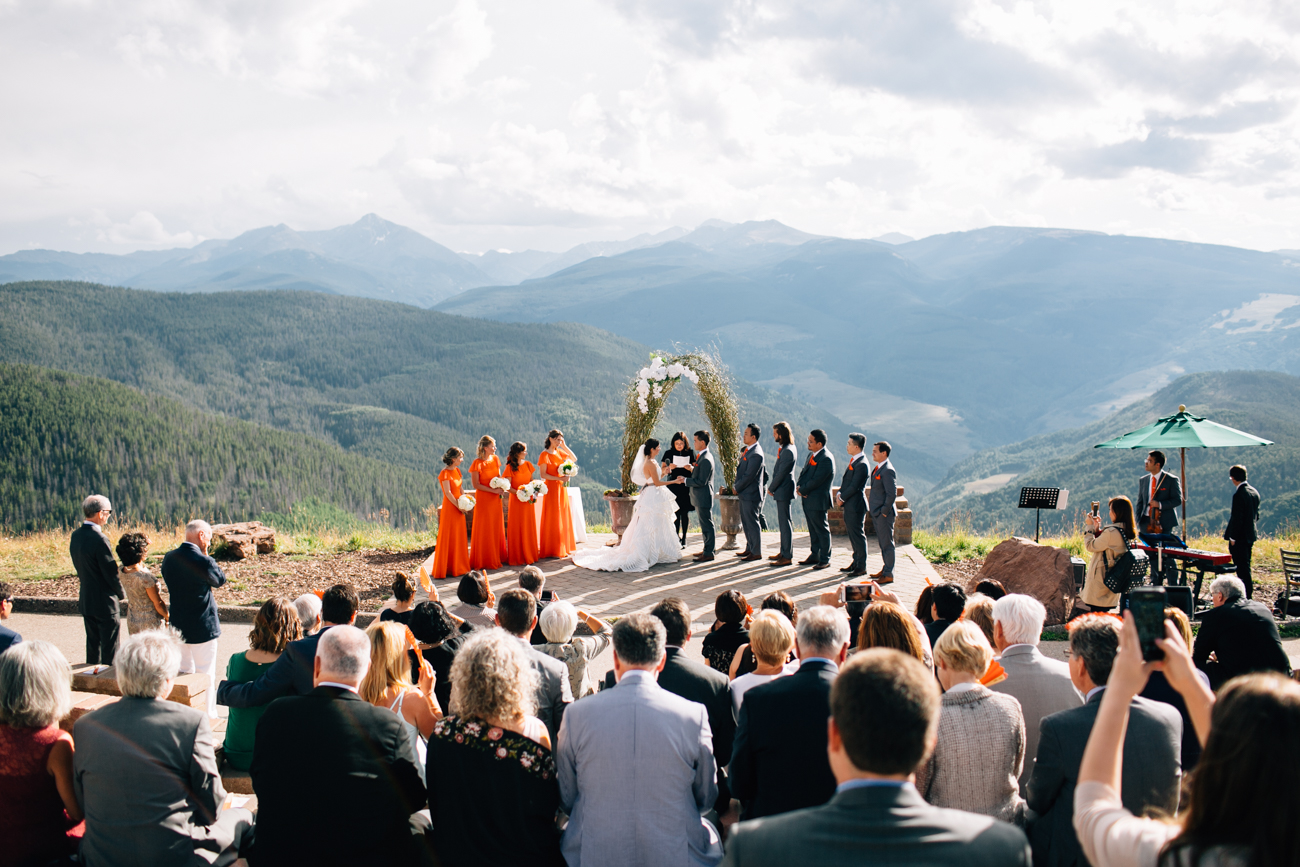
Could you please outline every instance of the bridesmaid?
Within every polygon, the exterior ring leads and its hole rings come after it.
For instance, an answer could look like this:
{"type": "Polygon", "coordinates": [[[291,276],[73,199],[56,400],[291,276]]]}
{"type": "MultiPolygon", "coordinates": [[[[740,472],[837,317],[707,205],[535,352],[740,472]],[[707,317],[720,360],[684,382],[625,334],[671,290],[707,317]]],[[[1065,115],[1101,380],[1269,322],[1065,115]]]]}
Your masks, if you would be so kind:
{"type": "Polygon", "coordinates": [[[566,460],[576,460],[575,454],[566,447],[562,433],[553,428],[548,435],[538,463],[542,479],[546,482],[547,490],[542,505],[539,553],[540,558],[561,558],[569,556],[576,547],[567,487],[567,479],[560,476],[558,467],[566,460]]]}
{"type": "MultiPolygon", "coordinates": [[[[691,476],[691,471],[685,467],[673,467],[673,457],[686,457],[688,464],[694,464],[695,456],[684,432],[674,433],[670,448],[661,457],[664,479],[685,478],[691,476]]],[[[695,510],[691,499],[690,488],[683,483],[672,487],[677,504],[675,525],[681,541],[681,547],[685,549],[691,512],[695,510]]]]}
{"type": "Polygon", "coordinates": [[[508,499],[509,519],[507,526],[507,563],[512,566],[525,566],[539,560],[538,549],[537,519],[535,514],[536,504],[532,502],[521,502],[514,494],[521,486],[531,481],[535,470],[534,464],[526,460],[528,447],[522,442],[516,442],[511,445],[503,474],[511,481],[511,492],[508,499]]]}
{"type": "Polygon", "coordinates": [[[469,567],[476,570],[492,570],[501,568],[507,552],[502,495],[500,491],[489,486],[491,480],[502,475],[501,464],[493,437],[485,435],[478,441],[477,458],[470,466],[470,474],[475,493],[475,510],[472,530],[469,567]]]}
{"type": "Polygon", "coordinates": [[[446,467],[438,476],[443,496],[440,512],[438,536],[431,575],[436,579],[462,576],[470,571],[465,515],[456,503],[462,494],[461,467],[465,453],[457,447],[450,447],[444,455],[443,460],[446,467]]]}

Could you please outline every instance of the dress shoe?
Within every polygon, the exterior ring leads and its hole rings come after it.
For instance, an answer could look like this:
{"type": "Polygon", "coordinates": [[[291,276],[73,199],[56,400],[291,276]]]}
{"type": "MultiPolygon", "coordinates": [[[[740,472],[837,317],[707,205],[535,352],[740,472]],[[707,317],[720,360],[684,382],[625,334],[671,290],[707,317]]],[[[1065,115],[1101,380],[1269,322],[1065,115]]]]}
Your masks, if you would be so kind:
{"type": "Polygon", "coordinates": [[[694,558],[696,562],[707,562],[712,561],[716,559],[714,554],[700,554],[694,558]]]}
{"type": "Polygon", "coordinates": [[[774,555],[771,555],[767,558],[770,560],[775,560],[782,559],[780,554],[779,553],[774,555]]]}
{"type": "Polygon", "coordinates": [[[800,566],[805,566],[816,565],[816,561],[814,558],[810,557],[798,562],[800,566]]]}
{"type": "Polygon", "coordinates": [[[847,573],[853,571],[854,571],[854,567],[852,565],[843,567],[838,570],[841,572],[847,573]]]}
{"type": "Polygon", "coordinates": [[[755,561],[762,559],[761,555],[757,554],[746,554],[741,558],[742,562],[755,561]]]}
{"type": "Polygon", "coordinates": [[[863,576],[867,574],[866,569],[856,569],[847,573],[847,577],[854,578],[863,576]]]}
{"type": "Polygon", "coordinates": [[[734,555],[739,558],[744,558],[748,556],[748,553],[745,551],[740,551],[734,555]]]}
{"type": "Polygon", "coordinates": [[[778,557],[771,562],[769,566],[776,567],[782,567],[792,565],[792,560],[788,558],[780,558],[778,557]]]}
{"type": "Polygon", "coordinates": [[[830,567],[830,563],[818,563],[813,566],[813,570],[821,570],[826,569],[830,567]]]}
{"type": "Polygon", "coordinates": [[[894,576],[890,575],[883,575],[879,576],[871,576],[878,584],[883,586],[894,582],[894,576]]]}

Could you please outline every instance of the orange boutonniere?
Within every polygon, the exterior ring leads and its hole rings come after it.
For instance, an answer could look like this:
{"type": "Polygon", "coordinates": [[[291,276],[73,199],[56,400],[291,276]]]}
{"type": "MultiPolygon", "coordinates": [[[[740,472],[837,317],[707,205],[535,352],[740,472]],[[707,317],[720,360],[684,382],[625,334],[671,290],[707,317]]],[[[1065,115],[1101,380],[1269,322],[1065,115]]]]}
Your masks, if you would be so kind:
{"type": "Polygon", "coordinates": [[[1004,670],[997,660],[993,660],[984,676],[980,679],[979,683],[987,687],[1000,682],[1006,680],[1007,676],[1004,670]]]}

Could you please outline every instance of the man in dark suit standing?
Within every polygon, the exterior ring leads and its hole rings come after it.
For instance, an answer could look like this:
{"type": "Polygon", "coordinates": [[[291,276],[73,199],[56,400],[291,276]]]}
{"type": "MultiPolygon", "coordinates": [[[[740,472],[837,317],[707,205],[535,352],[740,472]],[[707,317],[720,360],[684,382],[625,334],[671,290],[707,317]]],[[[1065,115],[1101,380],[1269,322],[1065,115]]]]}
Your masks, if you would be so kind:
{"type": "Polygon", "coordinates": [[[863,492],[872,473],[864,455],[865,435],[856,432],[849,434],[847,446],[849,457],[836,499],[843,509],[844,520],[853,553],[850,565],[839,570],[848,573],[848,577],[860,577],[867,573],[867,545],[865,533],[865,521],[867,513],[867,502],[863,492]]]}
{"type": "MultiPolygon", "coordinates": [[[[934,748],[941,703],[936,679],[919,661],[891,649],[875,648],[860,652],[845,665],[830,691],[829,766],[834,778],[833,797],[821,806],[740,823],[732,829],[723,867],[782,867],[799,863],[824,867],[854,867],[875,862],[897,865],[961,864],[965,867],[1029,867],[1030,853],[1023,831],[984,815],[927,805],[913,785],[914,771],[934,748]]],[[[741,708],[749,705],[751,690],[741,708]]]]}
{"type": "Polygon", "coordinates": [[[776,506],[778,527],[780,535],[780,551],[770,558],[774,567],[791,566],[793,554],[792,542],[793,533],[790,506],[795,494],[794,470],[797,459],[797,450],[792,443],[792,433],[787,422],[781,421],[773,426],[774,441],[779,445],[767,492],[773,496],[776,506]]]}
{"type": "MultiPolygon", "coordinates": [[[[1141,478],[1135,514],[1139,532],[1144,532],[1150,520],[1152,505],[1158,506],[1160,513],[1160,525],[1162,533],[1175,533],[1179,522],[1178,510],[1182,504],[1182,491],[1177,477],[1164,471],[1166,459],[1163,451],[1150,451],[1145,462],[1146,475],[1141,478]]],[[[1153,576],[1154,583],[1162,583],[1162,576],[1153,576]]]]}
{"type": "Polygon", "coordinates": [[[696,452],[696,462],[691,467],[691,475],[683,480],[690,491],[697,513],[704,541],[704,550],[693,558],[697,563],[715,560],[715,534],[712,514],[714,466],[712,456],[708,450],[710,435],[708,431],[701,430],[694,433],[694,445],[696,452]]]}
{"type": "Polygon", "coordinates": [[[760,520],[767,480],[763,451],[758,443],[759,427],[752,423],[747,425],[742,435],[743,447],[735,479],[734,490],[739,499],[741,520],[746,542],[745,551],[736,553],[743,561],[762,560],[760,520]]]}
{"type": "Polygon", "coordinates": [[[800,613],[796,630],[796,647],[801,667],[792,675],[780,677],[747,691],[740,710],[730,767],[732,792],[744,805],[743,818],[751,819],[823,804],[835,794],[836,780],[827,761],[827,722],[831,687],[847,655],[850,627],[844,611],[828,606],[815,606],[800,613]]]}
{"type": "Polygon", "coordinates": [[[797,492],[801,496],[810,539],[810,555],[799,565],[810,565],[817,569],[829,568],[831,552],[831,539],[827,514],[831,506],[831,489],[835,473],[834,459],[830,452],[825,449],[826,433],[820,429],[815,429],[810,432],[807,443],[809,456],[799,476],[797,492]]]}
{"type": "Polygon", "coordinates": [[[102,528],[112,515],[111,502],[103,495],[90,495],[82,504],[84,523],[70,535],[70,555],[79,580],[79,610],[82,616],[86,634],[86,663],[111,665],[117,648],[120,628],[120,603],[125,597],[110,544],[102,528]]]}
{"type": "Polygon", "coordinates": [[[1253,599],[1253,583],[1251,575],[1251,560],[1253,543],[1257,539],[1256,524],[1259,512],[1260,498],[1258,491],[1247,482],[1247,472],[1245,466],[1235,465],[1229,469],[1230,479],[1235,487],[1231,505],[1231,514],[1222,538],[1228,541],[1229,552],[1236,567],[1236,575],[1243,582],[1246,599],[1253,599]]]}
{"type": "Polygon", "coordinates": [[[1290,672],[1290,660],[1282,644],[1275,619],[1264,605],[1244,598],[1244,586],[1240,579],[1230,576],[1220,576],[1211,583],[1210,592],[1213,608],[1203,613],[1193,652],[1193,662],[1209,677],[1212,688],[1216,690],[1233,677],[1257,671],[1274,671],[1287,676],[1290,672]]]}
{"type": "Polygon", "coordinates": [[[208,717],[214,720],[217,716],[215,669],[219,637],[221,633],[217,607],[212,590],[225,584],[226,578],[223,571],[207,552],[212,536],[212,528],[205,520],[194,520],[187,523],[185,541],[163,558],[161,573],[169,593],[171,625],[180,631],[184,642],[182,646],[181,673],[201,673],[208,677],[206,695],[208,717]]]}
{"type": "Polygon", "coordinates": [[[871,486],[868,504],[878,544],[881,550],[883,561],[882,570],[870,576],[880,584],[892,583],[895,563],[894,527],[897,495],[896,473],[889,459],[891,448],[889,443],[883,441],[873,444],[872,459],[875,464],[871,474],[871,486]]]}
{"type": "Polygon", "coordinates": [[[339,625],[322,633],[313,663],[313,689],[308,695],[286,697],[270,705],[259,722],[250,773],[259,804],[255,844],[248,861],[253,865],[429,864],[429,851],[423,840],[429,821],[416,813],[427,803],[415,753],[401,716],[370,704],[357,694],[369,666],[371,653],[369,637],[356,627],[339,625]]]}

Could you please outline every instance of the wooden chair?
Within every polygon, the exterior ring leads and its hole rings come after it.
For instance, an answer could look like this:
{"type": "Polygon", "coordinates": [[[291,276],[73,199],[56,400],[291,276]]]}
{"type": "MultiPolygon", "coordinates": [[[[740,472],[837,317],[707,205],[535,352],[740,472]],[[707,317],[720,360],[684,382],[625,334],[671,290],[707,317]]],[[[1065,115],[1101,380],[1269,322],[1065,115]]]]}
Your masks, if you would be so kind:
{"type": "Polygon", "coordinates": [[[1280,609],[1283,622],[1290,617],[1290,602],[1293,593],[1300,594],[1300,552],[1281,550],[1280,554],[1283,566],[1284,582],[1284,589],[1280,597],[1281,603],[1280,609]]]}

